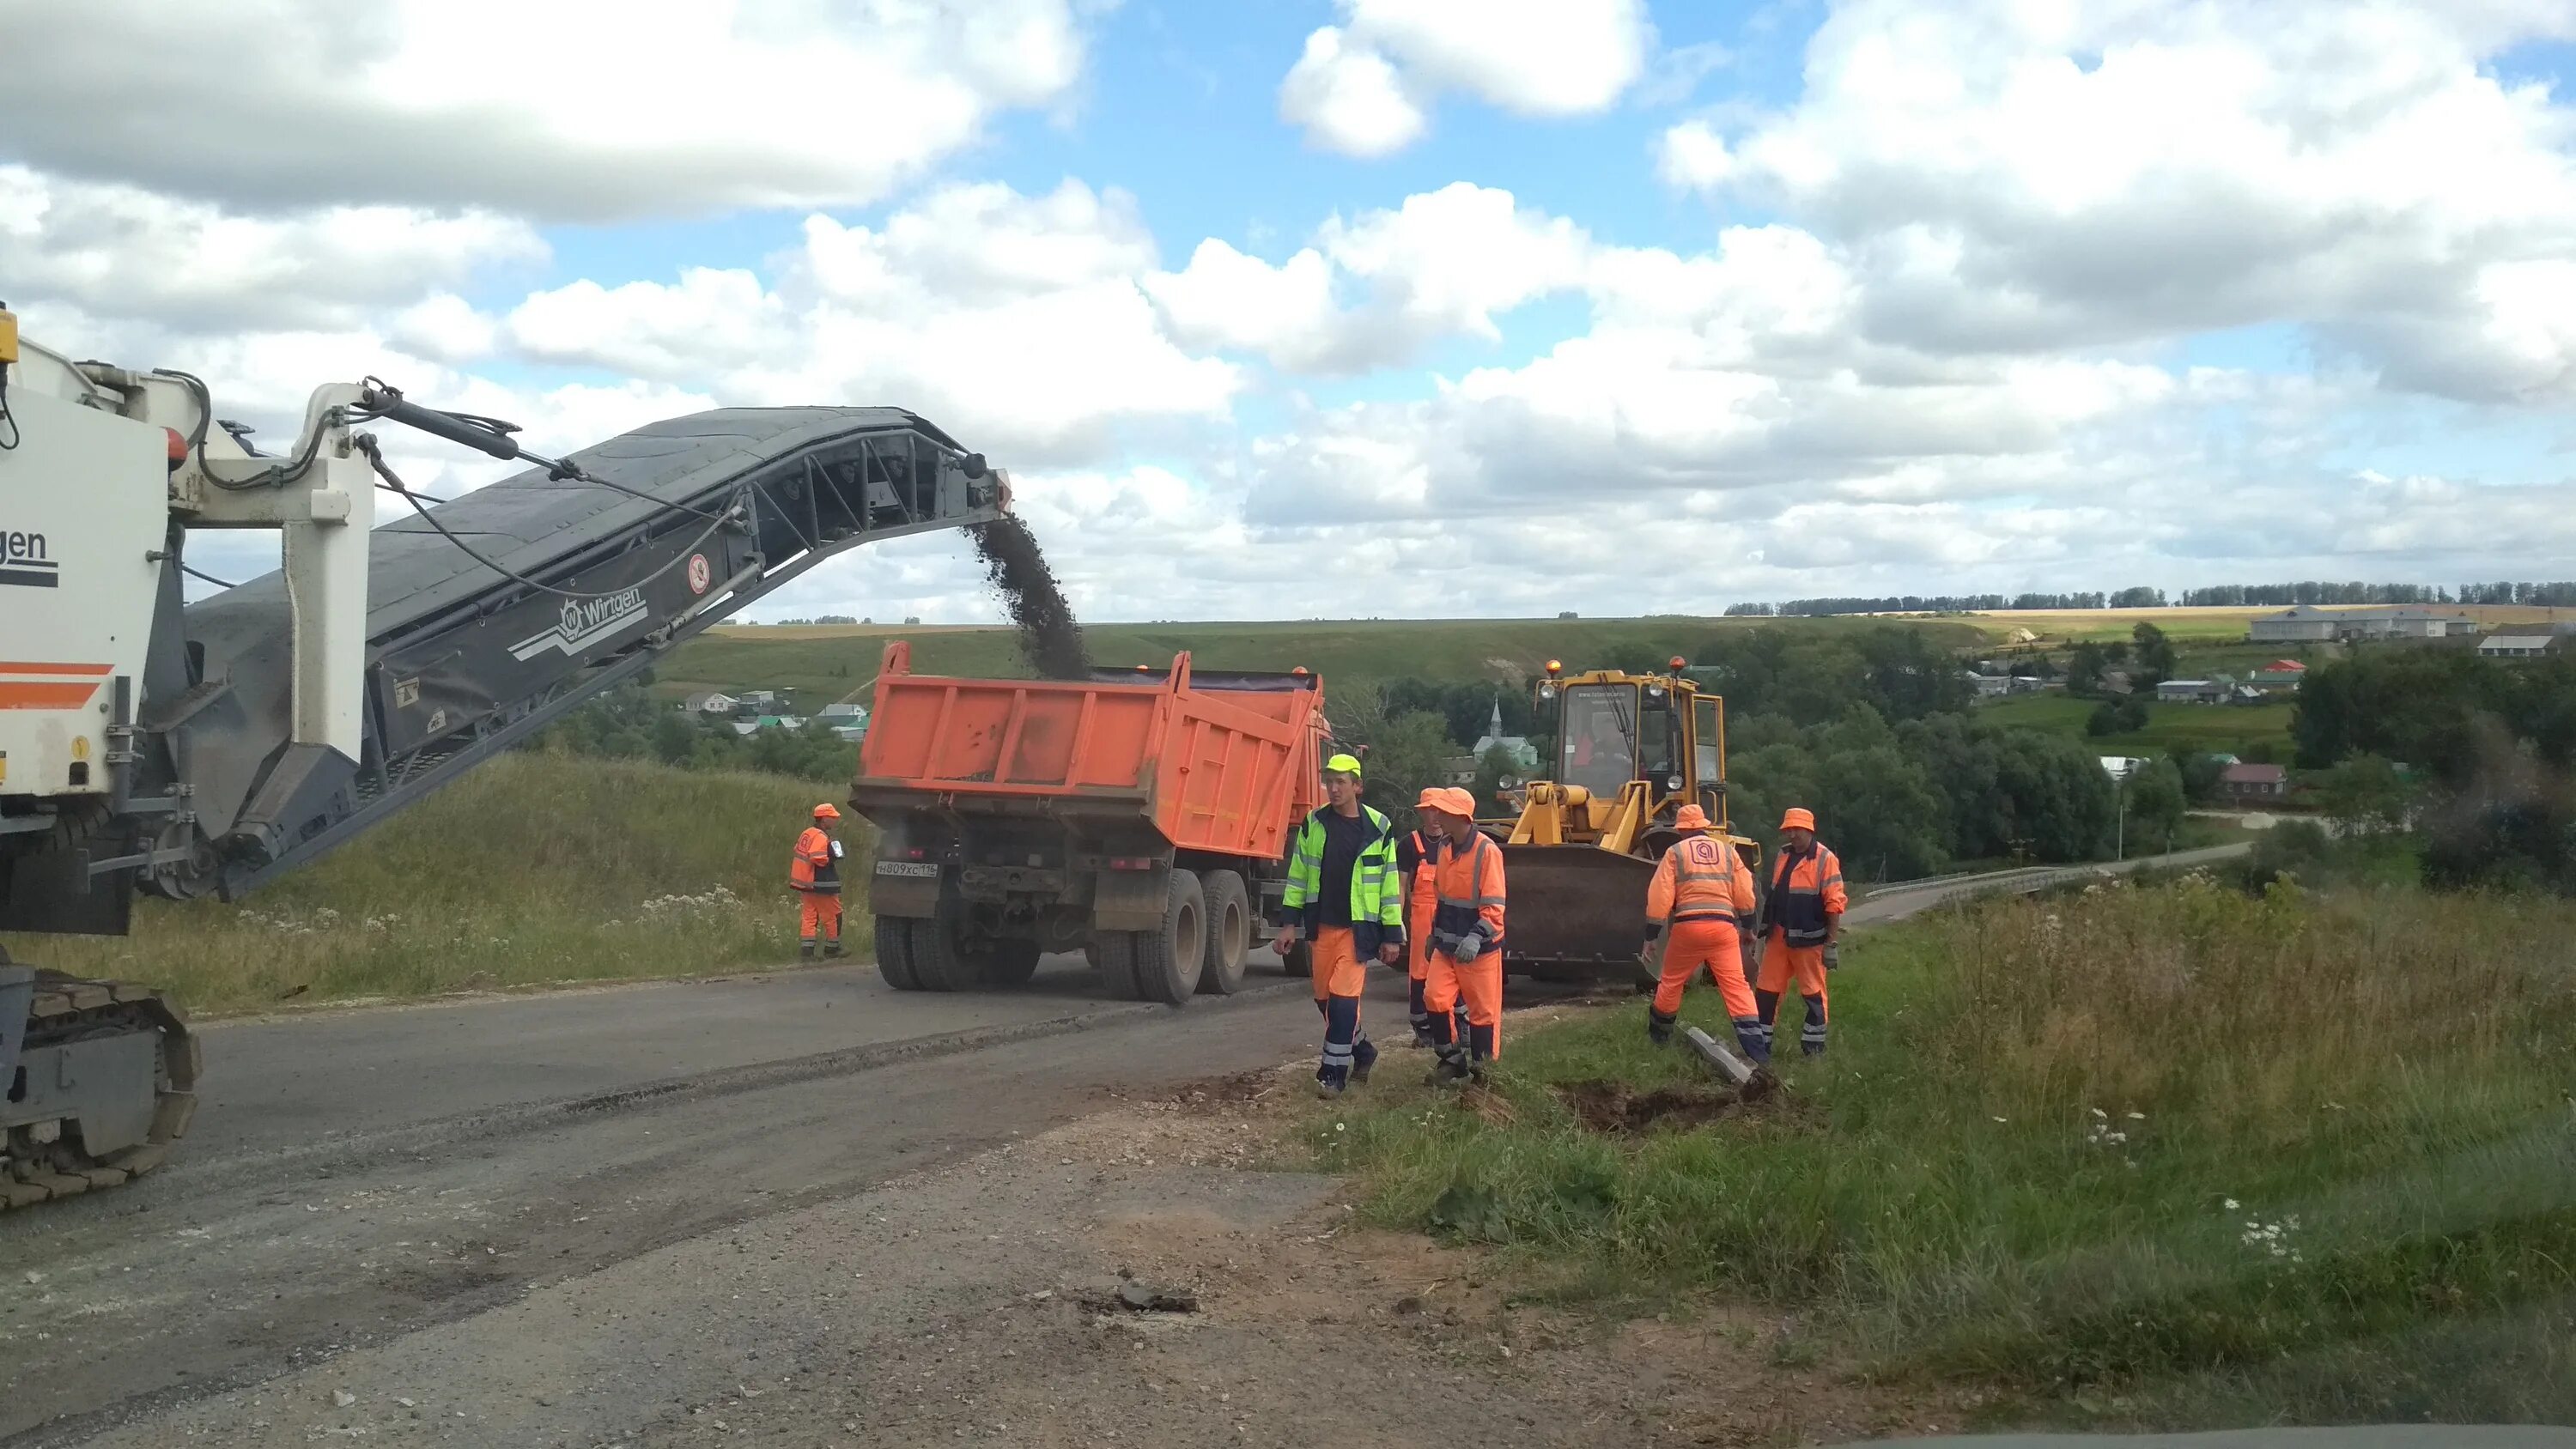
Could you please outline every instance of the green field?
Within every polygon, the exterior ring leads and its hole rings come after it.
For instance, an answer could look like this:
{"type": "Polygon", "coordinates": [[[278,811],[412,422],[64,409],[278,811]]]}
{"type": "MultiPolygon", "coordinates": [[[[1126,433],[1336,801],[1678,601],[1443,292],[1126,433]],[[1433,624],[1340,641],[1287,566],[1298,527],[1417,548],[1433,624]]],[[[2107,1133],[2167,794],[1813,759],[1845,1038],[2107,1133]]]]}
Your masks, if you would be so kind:
{"type": "MultiPolygon", "coordinates": [[[[1788,1093],[1748,1110],[1719,1095],[1687,1052],[1647,1045],[1643,1002],[1577,1014],[1507,1039],[1493,1094],[1451,1105],[1384,1066],[1363,1097],[1316,1108],[1308,1129],[1325,1167],[1357,1175],[1369,1217],[1494,1246],[1521,1295],[1678,1319],[1712,1307],[1713,1332],[1759,1332],[1780,1363],[1838,1362],[1877,1380],[1937,1386],[1983,1402],[1982,1425],[2189,1428],[2265,1423],[2568,1422],[2576,1405],[2576,1137],[2564,1096],[2576,1029],[2563,955],[2576,904],[2535,897],[2437,897],[2406,889],[2331,896],[2277,888],[2258,899],[2203,878],[1980,906],[1857,938],[1833,987],[1833,1055],[1781,1063],[1788,1093]]],[[[1714,990],[1694,990],[1684,1012],[1724,1041],[1732,1036],[1714,990]]]]}
{"type": "Polygon", "coordinates": [[[2104,755],[2154,756],[2178,750],[2245,755],[2258,747],[2272,751],[2274,759],[2286,762],[2290,753],[2290,723],[2295,707],[2287,702],[2249,706],[2148,703],[2149,723],[2145,730],[2130,734],[2091,737],[2085,727],[2098,702],[2051,692],[1995,699],[1975,706],[1974,717],[1991,723],[2066,734],[2089,741],[2104,755]]]}
{"type": "MultiPolygon", "coordinates": [[[[1283,670],[1302,665],[1332,680],[1376,681],[1401,677],[1518,682],[1553,657],[1572,669],[1597,666],[1622,649],[1644,659],[1689,653],[1723,631],[1776,628],[1845,632],[1891,622],[1872,618],[1774,620],[1669,617],[1589,620],[1416,620],[1092,625],[1085,631],[1095,663],[1167,665],[1174,654],[1188,650],[1198,666],[1214,669],[1283,670]]],[[[859,626],[729,626],[711,631],[677,650],[656,672],[655,694],[672,699],[699,691],[794,687],[799,708],[833,702],[871,682],[888,639],[910,639],[916,672],[984,676],[1025,675],[1012,632],[996,629],[859,626]]],[[[1951,620],[1918,623],[1965,649],[1978,638],[1971,625],[1951,620]]]]}
{"type": "MultiPolygon", "coordinates": [[[[794,961],[797,935],[794,899],[784,885],[789,846],[826,789],[767,774],[689,772],[656,765],[520,753],[494,761],[343,850],[237,904],[141,902],[133,935],[122,939],[8,936],[4,944],[19,960],[88,975],[143,981],[165,988],[192,1011],[239,1012],[290,999],[305,1003],[556,982],[675,976],[794,961]]],[[[863,877],[852,881],[850,948],[864,958],[869,947],[863,877]]]]}

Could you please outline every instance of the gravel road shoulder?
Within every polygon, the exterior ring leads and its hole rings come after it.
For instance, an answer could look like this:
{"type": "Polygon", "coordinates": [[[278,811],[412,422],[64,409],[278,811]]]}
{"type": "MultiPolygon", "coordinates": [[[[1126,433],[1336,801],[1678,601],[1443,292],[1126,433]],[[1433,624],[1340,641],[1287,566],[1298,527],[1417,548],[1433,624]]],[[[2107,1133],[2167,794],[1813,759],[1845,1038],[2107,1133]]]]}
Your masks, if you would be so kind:
{"type": "Polygon", "coordinates": [[[1303,1113],[1301,1064],[1114,1104],[1069,1125],[850,1197],[767,1217],[527,1292],[518,1301],[124,1424],[90,1442],[110,1446],[314,1443],[648,1446],[739,1442],[865,1446],[987,1441],[1031,1445],[1304,1445],[1350,1439],[1593,1445],[1826,1442],[1935,1429],[1943,1411],[1818,1366],[1784,1368],[1770,1361],[1779,1324],[1746,1314],[1613,1326],[1508,1299],[1486,1255],[1357,1226],[1335,1179],[1274,1168],[1303,1113]],[[1137,1284],[1194,1295],[1195,1312],[1137,1312],[1115,1305],[1123,1269],[1137,1284]]]}

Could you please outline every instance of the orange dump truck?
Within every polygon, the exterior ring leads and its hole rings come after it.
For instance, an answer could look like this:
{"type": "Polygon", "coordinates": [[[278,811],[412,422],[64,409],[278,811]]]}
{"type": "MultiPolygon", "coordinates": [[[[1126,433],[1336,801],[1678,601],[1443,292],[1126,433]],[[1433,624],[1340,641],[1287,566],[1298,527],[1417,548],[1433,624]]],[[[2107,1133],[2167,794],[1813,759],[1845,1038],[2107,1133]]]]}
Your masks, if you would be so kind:
{"type": "Polygon", "coordinates": [[[1281,897],[1286,844],[1298,819],[1321,804],[1318,748],[1324,732],[1321,680],[1312,675],[1195,672],[1185,652],[1167,670],[1097,671],[1085,682],[951,678],[911,674],[908,643],[887,646],[849,803],[880,831],[870,882],[879,968],[897,989],[951,991],[1025,983],[1044,952],[1083,950],[1097,965],[1112,995],[1184,1005],[1194,993],[1227,994],[1241,986],[1256,919],[1281,897]]]}

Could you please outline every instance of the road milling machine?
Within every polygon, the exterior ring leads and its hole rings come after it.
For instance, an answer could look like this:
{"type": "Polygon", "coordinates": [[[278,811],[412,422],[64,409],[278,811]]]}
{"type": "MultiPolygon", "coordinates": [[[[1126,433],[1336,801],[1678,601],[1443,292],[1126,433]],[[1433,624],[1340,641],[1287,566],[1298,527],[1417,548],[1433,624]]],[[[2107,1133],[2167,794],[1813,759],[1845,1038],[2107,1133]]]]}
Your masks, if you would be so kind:
{"type": "MultiPolygon", "coordinates": [[[[840,552],[878,539],[994,521],[1009,507],[1008,479],[926,420],[896,408],[717,409],[646,426],[556,460],[527,451],[509,423],[425,407],[378,380],[321,386],[284,449],[262,453],[194,375],[81,361],[18,339],[14,318],[0,307],[0,932],[125,934],[138,895],[236,898],[352,839],[739,608],[840,552]],[[367,426],[402,425],[530,468],[451,502],[431,501],[401,482],[367,426]],[[280,570],[187,602],[191,542],[215,529],[268,529],[282,534],[280,570]],[[380,502],[400,517],[376,528],[380,502]]],[[[202,1056],[177,1007],[144,984],[83,980],[13,962],[0,950],[0,1209],[112,1186],[158,1165],[189,1124],[202,1056]]]]}
{"type": "Polygon", "coordinates": [[[1683,804],[1698,803],[1712,824],[1710,833],[1728,841],[1758,877],[1759,847],[1731,829],[1727,808],[1723,699],[1700,688],[1677,656],[1663,675],[1598,670],[1567,676],[1560,661],[1550,660],[1536,688],[1539,717],[1557,722],[1552,778],[1530,782],[1525,806],[1515,820],[1480,823],[1503,846],[1510,900],[1505,940],[1505,973],[1559,981],[1653,979],[1645,960],[1647,886],[1663,853],[1682,838],[1673,821],[1683,804]]]}

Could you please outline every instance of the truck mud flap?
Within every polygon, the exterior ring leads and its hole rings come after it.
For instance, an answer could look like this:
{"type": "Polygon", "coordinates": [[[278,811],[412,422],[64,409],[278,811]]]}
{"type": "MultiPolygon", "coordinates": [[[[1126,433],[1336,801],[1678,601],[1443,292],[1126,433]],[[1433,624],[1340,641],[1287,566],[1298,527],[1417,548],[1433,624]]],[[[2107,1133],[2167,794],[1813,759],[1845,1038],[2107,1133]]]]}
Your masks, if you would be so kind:
{"type": "Polygon", "coordinates": [[[873,865],[869,881],[869,903],[875,915],[928,920],[937,915],[943,885],[941,869],[937,865],[914,861],[880,860],[873,865]]]}
{"type": "Polygon", "coordinates": [[[1168,865],[1140,871],[1109,870],[1098,873],[1095,887],[1093,921],[1096,929],[1107,931],[1161,931],[1169,903],[1168,865]]]}

